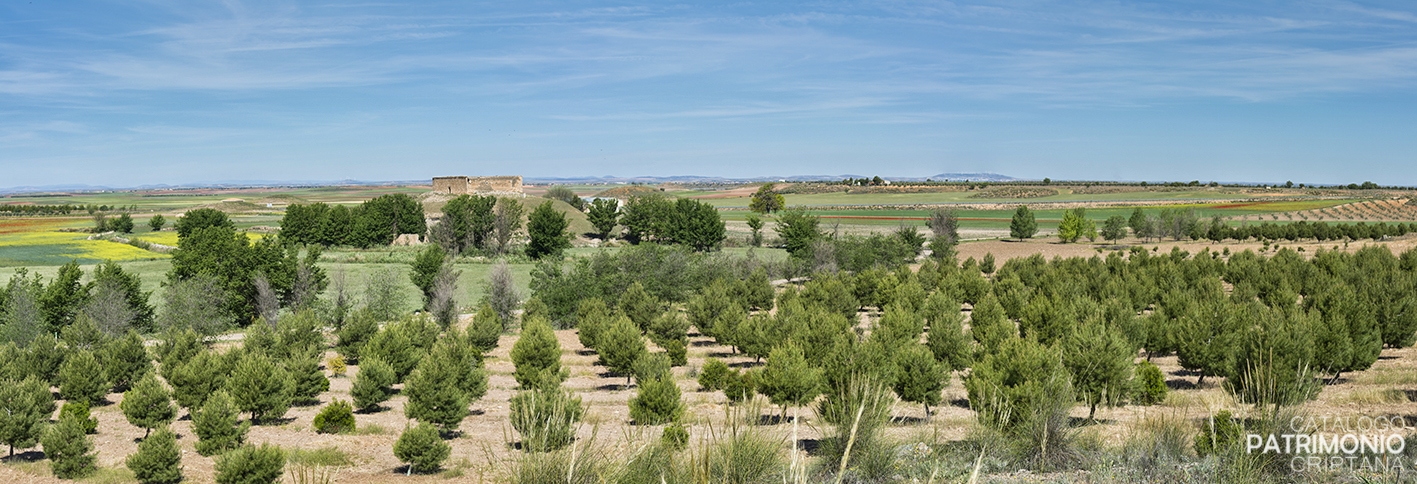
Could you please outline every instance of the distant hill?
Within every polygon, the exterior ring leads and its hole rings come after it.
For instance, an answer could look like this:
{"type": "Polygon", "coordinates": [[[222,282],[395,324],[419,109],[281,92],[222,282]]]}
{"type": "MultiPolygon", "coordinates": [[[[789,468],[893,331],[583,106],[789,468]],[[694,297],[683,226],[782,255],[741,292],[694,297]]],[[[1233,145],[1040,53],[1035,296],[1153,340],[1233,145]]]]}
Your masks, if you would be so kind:
{"type": "Polygon", "coordinates": [[[928,177],[932,180],[937,181],[962,181],[966,180],[971,181],[982,181],[1001,182],[1025,180],[1018,178],[992,173],[943,173],[928,177]]]}

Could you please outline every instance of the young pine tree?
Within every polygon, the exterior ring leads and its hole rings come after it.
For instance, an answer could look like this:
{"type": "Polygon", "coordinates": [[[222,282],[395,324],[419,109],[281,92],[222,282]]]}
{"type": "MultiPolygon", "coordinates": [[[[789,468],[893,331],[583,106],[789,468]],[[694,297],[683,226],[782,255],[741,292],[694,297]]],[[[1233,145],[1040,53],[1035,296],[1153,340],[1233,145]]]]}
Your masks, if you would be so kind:
{"type": "Polygon", "coordinates": [[[374,411],[380,409],[380,404],[388,400],[396,392],[391,388],[396,382],[392,368],[377,357],[367,356],[362,359],[357,372],[350,392],[356,408],[366,412],[374,411]]]}
{"type": "Polygon", "coordinates": [[[594,297],[580,300],[576,309],[578,341],[587,349],[593,349],[597,347],[596,338],[608,323],[610,316],[610,311],[601,299],[594,297]]]}
{"type": "MultiPolygon", "coordinates": [[[[180,406],[186,408],[190,414],[200,408],[211,394],[225,387],[228,374],[225,359],[210,350],[203,350],[183,363],[173,362],[172,365],[179,365],[167,378],[173,389],[173,397],[180,406]]],[[[168,368],[168,363],[164,363],[164,369],[168,368]]]]}
{"type": "Polygon", "coordinates": [[[966,333],[963,327],[963,316],[959,310],[960,305],[942,294],[936,293],[930,296],[923,311],[929,326],[927,337],[927,345],[937,361],[947,366],[947,370],[962,370],[968,367],[972,359],[971,336],[966,333]]]}
{"type": "Polygon", "coordinates": [[[391,368],[395,376],[395,382],[402,382],[418,363],[419,359],[418,349],[414,346],[412,340],[395,326],[390,326],[374,335],[364,346],[361,352],[361,358],[375,357],[381,360],[391,368]]]}
{"type": "Polygon", "coordinates": [[[243,411],[251,413],[251,420],[257,423],[282,417],[289,408],[294,397],[295,383],[286,370],[264,355],[257,353],[245,355],[236,365],[228,382],[228,389],[235,404],[243,411]]]}
{"type": "Polygon", "coordinates": [[[767,363],[757,380],[758,392],[768,397],[772,403],[782,407],[784,417],[788,406],[796,407],[808,403],[820,394],[823,370],[814,368],[806,362],[802,349],[795,342],[789,341],[772,350],[767,363]]]}
{"type": "Polygon", "coordinates": [[[219,484],[273,484],[278,481],[283,473],[286,460],[285,453],[277,446],[264,443],[260,446],[246,445],[224,454],[215,460],[215,473],[214,480],[219,484]]]}
{"type": "Polygon", "coordinates": [[[51,462],[51,469],[55,476],[64,479],[78,479],[88,476],[96,470],[93,441],[84,433],[84,425],[71,416],[60,420],[58,424],[49,427],[41,438],[41,446],[46,456],[51,462]]]}
{"type": "Polygon", "coordinates": [[[250,421],[240,422],[240,411],[226,391],[219,390],[206,399],[203,405],[192,417],[192,427],[199,440],[196,444],[196,451],[203,456],[212,456],[241,446],[251,425],[250,421]]]}
{"type": "Polygon", "coordinates": [[[68,356],[60,367],[58,376],[59,384],[59,393],[62,398],[69,401],[81,401],[91,406],[104,401],[109,388],[103,369],[97,357],[91,351],[81,350],[68,356]]]}
{"type": "Polygon", "coordinates": [[[621,313],[630,318],[641,332],[647,331],[650,323],[663,312],[660,301],[648,292],[640,282],[636,281],[630,285],[620,299],[619,306],[621,313]]]}
{"type": "Polygon", "coordinates": [[[1132,375],[1135,350],[1122,335],[1105,327],[1100,321],[1085,321],[1062,342],[1062,358],[1064,366],[1072,373],[1074,388],[1085,402],[1089,404],[1089,420],[1093,419],[1098,403],[1115,404],[1126,396],[1128,383],[1132,375]]]}
{"type": "Polygon", "coordinates": [[[638,395],[629,401],[630,414],[635,423],[641,425],[654,425],[678,422],[682,417],[686,407],[681,397],[681,393],[674,380],[673,373],[665,371],[651,379],[641,380],[638,391],[638,395]]]}
{"type": "Polygon", "coordinates": [[[284,366],[290,374],[295,386],[293,401],[305,404],[318,401],[317,397],[321,393],[329,390],[329,379],[320,368],[319,350],[314,350],[304,354],[295,354],[284,361],[284,366]]]}
{"type": "Polygon", "coordinates": [[[353,409],[349,402],[337,399],[324,408],[313,420],[313,425],[317,433],[338,434],[355,430],[355,420],[352,413],[353,409]]]}
{"type": "Polygon", "coordinates": [[[455,430],[468,413],[468,406],[470,399],[460,386],[458,367],[461,361],[451,361],[435,353],[429,353],[410,376],[403,391],[409,398],[404,408],[405,416],[423,423],[436,425],[445,432],[455,430]]]}
{"type": "Polygon", "coordinates": [[[917,344],[911,344],[895,356],[895,363],[898,368],[892,387],[902,401],[924,404],[927,420],[930,415],[930,405],[937,405],[941,400],[941,393],[948,382],[949,375],[947,366],[938,362],[927,347],[917,344]]]}
{"type": "Polygon", "coordinates": [[[450,445],[443,441],[440,437],[437,430],[429,423],[421,423],[416,427],[405,429],[396,442],[393,450],[396,457],[402,462],[409,463],[411,471],[416,471],[422,473],[431,472],[437,470],[450,454],[450,445]]]}
{"type": "Polygon", "coordinates": [[[176,441],[176,436],[168,427],[163,427],[153,434],[144,439],[139,445],[137,453],[130,455],[125,459],[125,463],[140,483],[171,484],[181,481],[183,477],[181,471],[181,453],[176,441]]]}
{"type": "Polygon", "coordinates": [[[545,320],[540,318],[534,318],[524,325],[521,336],[514,345],[510,355],[515,365],[514,377],[522,389],[529,389],[537,387],[543,371],[562,382],[569,374],[561,368],[561,349],[553,331],[545,320]]]}
{"type": "Polygon", "coordinates": [[[483,304],[466,329],[466,341],[480,354],[484,354],[496,348],[504,326],[497,314],[490,305],[483,304]]]}
{"type": "Polygon", "coordinates": [[[154,373],[148,373],[129,390],[125,392],[123,400],[120,406],[128,422],[137,427],[145,429],[145,438],[149,436],[152,429],[165,426],[171,423],[176,418],[176,408],[172,405],[169,391],[165,387],[156,377],[154,373]]]}
{"type": "Polygon", "coordinates": [[[635,362],[647,353],[646,345],[639,330],[630,319],[624,316],[617,316],[596,339],[600,349],[600,363],[615,372],[626,376],[628,386],[635,362]]]}
{"type": "Polygon", "coordinates": [[[50,415],[54,412],[55,404],[47,383],[31,375],[20,382],[10,379],[0,380],[0,442],[9,446],[9,455],[13,457],[15,448],[31,448],[42,435],[50,415]]]}
{"type": "Polygon", "coordinates": [[[339,339],[335,349],[351,364],[358,364],[363,353],[364,346],[379,330],[378,321],[367,311],[358,311],[341,327],[335,332],[339,339]]]}
{"type": "Polygon", "coordinates": [[[106,371],[107,379],[111,384],[113,392],[125,392],[145,375],[153,371],[151,359],[141,337],[134,331],[130,330],[126,336],[106,346],[104,352],[103,365],[106,371]]]}

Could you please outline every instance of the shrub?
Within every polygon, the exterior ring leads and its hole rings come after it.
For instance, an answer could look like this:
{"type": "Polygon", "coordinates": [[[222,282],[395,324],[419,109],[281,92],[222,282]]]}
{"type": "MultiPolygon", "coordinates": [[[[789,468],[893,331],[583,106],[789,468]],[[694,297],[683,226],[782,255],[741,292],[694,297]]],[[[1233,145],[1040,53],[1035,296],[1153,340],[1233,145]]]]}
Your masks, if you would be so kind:
{"type": "Polygon", "coordinates": [[[547,376],[557,379],[558,383],[565,380],[568,375],[561,367],[561,348],[552,329],[544,319],[533,318],[523,326],[521,336],[514,345],[510,355],[515,365],[514,376],[519,386],[525,389],[536,388],[540,383],[539,378],[547,376]]]}
{"type": "Polygon", "coordinates": [[[392,369],[381,358],[370,356],[362,359],[350,392],[356,408],[366,412],[378,409],[381,403],[388,400],[394,392],[391,387],[395,383],[395,377],[392,369]]]}
{"type": "Polygon", "coordinates": [[[87,476],[95,471],[96,456],[93,452],[94,446],[90,438],[85,435],[83,424],[71,416],[60,420],[58,424],[51,426],[40,439],[42,448],[47,458],[51,460],[51,469],[56,477],[63,479],[77,479],[87,476]]]}
{"type": "Polygon", "coordinates": [[[128,456],[125,460],[126,466],[132,471],[139,482],[145,484],[150,483],[167,484],[182,481],[181,464],[181,454],[176,441],[176,436],[169,428],[164,427],[143,440],[139,445],[137,453],[128,456]]]}
{"type": "Polygon", "coordinates": [[[1169,389],[1166,385],[1165,377],[1162,371],[1153,363],[1145,361],[1137,365],[1136,373],[1138,380],[1135,401],[1144,405],[1153,405],[1165,401],[1169,389]]]}
{"type": "Polygon", "coordinates": [[[1233,445],[1239,442],[1243,427],[1238,420],[1234,418],[1228,410],[1222,410],[1204,421],[1200,433],[1195,440],[1195,450],[1198,456],[1203,457],[1214,454],[1223,454],[1233,445]]]}
{"type": "Polygon", "coordinates": [[[689,440],[689,434],[686,428],[679,421],[665,427],[661,436],[661,445],[674,450],[681,450],[687,447],[689,440]]]}
{"type": "Polygon", "coordinates": [[[344,357],[340,355],[336,355],[336,356],[329,358],[327,362],[327,367],[333,376],[338,377],[346,376],[347,370],[346,362],[344,357]]]}
{"type": "Polygon", "coordinates": [[[394,454],[402,462],[409,463],[411,470],[423,473],[437,470],[441,464],[450,454],[450,445],[441,440],[437,431],[433,426],[427,423],[420,423],[417,427],[407,429],[401,434],[394,447],[394,454]]]}
{"type": "Polygon", "coordinates": [[[153,373],[148,373],[131,389],[124,393],[124,398],[120,406],[128,422],[137,427],[145,429],[145,438],[150,435],[152,429],[172,423],[176,416],[176,408],[172,405],[169,392],[153,373]]]}
{"type": "Polygon", "coordinates": [[[192,427],[199,440],[195,446],[198,453],[204,456],[210,456],[240,447],[244,442],[251,423],[239,421],[239,410],[227,392],[218,390],[208,398],[199,411],[195,412],[192,417],[192,427]]]}
{"type": "Polygon", "coordinates": [[[726,378],[730,372],[728,365],[722,360],[717,358],[711,358],[705,362],[698,377],[698,382],[704,391],[718,391],[724,388],[726,378]]]}
{"type": "Polygon", "coordinates": [[[750,372],[743,373],[736,370],[725,375],[723,389],[726,397],[730,403],[740,403],[749,399],[755,394],[757,388],[756,381],[756,372],[750,372]]]}
{"type": "Polygon", "coordinates": [[[348,402],[337,399],[325,406],[322,410],[313,420],[313,425],[317,433],[323,433],[338,434],[353,431],[355,427],[355,420],[352,413],[353,408],[348,402]]]}
{"type": "Polygon", "coordinates": [[[273,484],[283,475],[286,457],[279,447],[264,443],[260,447],[246,445],[224,454],[215,460],[215,481],[219,484],[273,484]]]}
{"type": "Polygon", "coordinates": [[[665,372],[650,379],[640,381],[638,395],[629,401],[630,414],[635,423],[641,425],[653,425],[677,422],[682,418],[686,406],[681,397],[680,391],[674,380],[672,373],[665,372]]]}
{"type": "Polygon", "coordinates": [[[62,419],[68,416],[74,417],[84,428],[86,434],[95,434],[98,423],[96,418],[91,417],[90,409],[88,405],[82,402],[77,401],[73,402],[67,402],[60,408],[59,418],[62,419]]]}
{"type": "Polygon", "coordinates": [[[575,425],[585,415],[580,398],[573,396],[552,379],[545,379],[540,387],[530,390],[520,392],[512,398],[510,408],[511,425],[521,436],[522,449],[529,452],[549,452],[569,445],[574,437],[575,425]]]}

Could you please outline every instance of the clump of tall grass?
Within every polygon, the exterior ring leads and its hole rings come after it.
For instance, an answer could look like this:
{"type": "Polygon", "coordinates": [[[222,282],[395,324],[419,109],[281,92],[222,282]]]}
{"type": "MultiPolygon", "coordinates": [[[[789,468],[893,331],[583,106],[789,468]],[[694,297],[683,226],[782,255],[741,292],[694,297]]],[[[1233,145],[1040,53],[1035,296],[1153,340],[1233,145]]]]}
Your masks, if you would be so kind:
{"type": "Polygon", "coordinates": [[[612,459],[612,453],[605,452],[596,445],[594,431],[592,437],[560,449],[547,452],[527,452],[512,461],[503,480],[511,484],[599,484],[604,482],[603,476],[614,474],[617,465],[612,459]]]}
{"type": "Polygon", "coordinates": [[[1072,426],[1069,412],[1076,400],[1071,385],[1066,383],[1068,376],[1056,372],[1043,387],[1057,389],[1043,398],[1033,399],[1030,408],[1026,408],[1021,424],[1012,429],[1007,434],[1014,458],[1025,467],[1037,471],[1052,471],[1073,468],[1082,463],[1085,456],[1084,447],[1090,443],[1083,439],[1084,435],[1072,426]]]}
{"type": "Polygon", "coordinates": [[[520,392],[511,399],[511,425],[521,437],[520,445],[523,450],[531,452],[542,452],[556,450],[571,444],[578,426],[575,424],[582,419],[585,413],[579,397],[574,397],[553,378],[547,378],[538,388],[520,392]]]}
{"type": "Polygon", "coordinates": [[[821,456],[819,475],[836,476],[837,481],[854,482],[861,479],[875,481],[888,477],[895,472],[895,455],[891,443],[882,433],[890,419],[896,400],[890,389],[883,384],[854,376],[840,395],[833,395],[830,400],[823,400],[816,409],[821,420],[833,425],[822,440],[818,452],[821,456]]]}
{"type": "Polygon", "coordinates": [[[726,409],[725,427],[719,430],[710,424],[708,434],[691,456],[689,460],[693,482],[708,482],[732,484],[746,484],[782,481],[788,464],[784,452],[786,446],[783,438],[770,436],[758,426],[747,423],[742,415],[759,415],[761,410],[759,400],[755,399],[743,407],[726,409]]]}

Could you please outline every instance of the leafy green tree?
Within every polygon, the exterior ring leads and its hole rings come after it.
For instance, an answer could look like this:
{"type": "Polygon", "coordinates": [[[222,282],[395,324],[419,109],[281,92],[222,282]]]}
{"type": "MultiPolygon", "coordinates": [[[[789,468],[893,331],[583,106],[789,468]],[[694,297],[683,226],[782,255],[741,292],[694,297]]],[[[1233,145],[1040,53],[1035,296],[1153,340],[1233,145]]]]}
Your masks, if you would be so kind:
{"type": "Polygon", "coordinates": [[[134,331],[130,330],[125,337],[104,347],[102,362],[107,376],[106,379],[111,383],[113,392],[125,392],[132,384],[145,376],[154,373],[150,357],[142,338],[134,331]]]}
{"type": "Polygon", "coordinates": [[[629,401],[630,414],[635,423],[641,425],[654,425],[677,422],[682,418],[686,406],[681,397],[681,393],[674,380],[672,373],[666,372],[647,380],[641,380],[637,396],[629,401]]]}
{"type": "Polygon", "coordinates": [[[74,401],[76,402],[66,402],[60,409],[59,418],[61,419],[67,416],[71,416],[79,421],[83,426],[86,434],[95,434],[97,431],[98,420],[91,416],[90,408],[82,402],[74,401]]]}
{"type": "Polygon", "coordinates": [[[188,211],[176,220],[174,227],[178,233],[179,239],[184,238],[192,234],[198,229],[210,227],[221,227],[235,230],[235,225],[225,213],[215,209],[207,208],[201,208],[188,211]]]}
{"type": "Polygon", "coordinates": [[[495,196],[462,195],[446,203],[443,208],[444,216],[440,224],[447,224],[451,232],[444,249],[454,253],[460,253],[476,248],[487,247],[492,239],[495,217],[494,208],[497,201],[495,196]]]}
{"type": "Polygon", "coordinates": [[[587,216],[588,220],[596,230],[599,237],[603,240],[608,240],[611,232],[614,230],[618,223],[619,201],[608,198],[598,198],[591,202],[587,216]]]}
{"type": "Polygon", "coordinates": [[[380,404],[388,400],[395,392],[391,387],[397,382],[392,368],[376,356],[362,358],[350,392],[356,408],[366,412],[378,409],[380,404]]]}
{"type": "Polygon", "coordinates": [[[317,274],[316,279],[323,279],[323,273],[310,258],[319,256],[315,251],[306,253],[306,260],[302,261],[296,247],[283,247],[274,237],[251,242],[245,233],[237,233],[233,227],[211,226],[196,229],[186,236],[179,239],[178,250],[173,253],[172,267],[166,276],[170,285],[202,275],[213,276],[225,297],[221,309],[226,316],[245,321],[258,313],[258,298],[260,294],[256,282],[258,275],[264,275],[271,293],[279,298],[282,304],[289,304],[298,269],[303,266],[317,274]]]}
{"type": "Polygon", "coordinates": [[[751,235],[749,241],[749,245],[756,247],[762,246],[762,237],[761,230],[764,225],[762,218],[756,214],[750,214],[746,216],[746,223],[749,227],[751,231],[751,235]]]}
{"type": "Polygon", "coordinates": [[[59,391],[61,398],[70,401],[80,401],[90,405],[103,402],[110,386],[104,377],[104,370],[92,351],[80,350],[65,358],[58,375],[59,391]]]}
{"type": "Polygon", "coordinates": [[[0,321],[4,321],[5,325],[0,325],[0,338],[21,346],[27,345],[36,340],[42,335],[49,334],[41,304],[44,287],[37,273],[33,278],[29,277],[27,269],[21,268],[13,275],[5,288],[0,291],[0,313],[0,321]]]}
{"type": "Polygon", "coordinates": [[[800,207],[784,211],[779,215],[775,230],[782,239],[789,254],[794,258],[805,259],[811,256],[811,246],[813,242],[823,237],[823,235],[818,227],[820,221],[818,217],[808,214],[805,208],[800,207]]]}
{"type": "Polygon", "coordinates": [[[9,455],[13,457],[15,448],[31,448],[43,433],[49,417],[54,411],[55,404],[48,384],[31,375],[20,382],[10,379],[0,380],[0,442],[9,446],[9,455]]]}
{"type": "Polygon", "coordinates": [[[674,204],[670,219],[666,223],[665,236],[674,243],[685,245],[697,251],[707,251],[718,247],[726,237],[726,228],[715,207],[706,203],[690,199],[679,199],[674,204]]]}
{"type": "Polygon", "coordinates": [[[1094,223],[1091,220],[1086,218],[1086,212],[1084,208],[1076,208],[1066,210],[1058,227],[1058,236],[1063,243],[1069,243],[1077,241],[1080,238],[1085,237],[1092,239],[1096,237],[1096,231],[1094,223]]]}
{"type": "Polygon", "coordinates": [[[493,233],[492,248],[497,254],[505,253],[511,239],[521,228],[523,222],[522,218],[526,207],[512,198],[499,198],[494,206],[493,233]]]}
{"type": "Polygon", "coordinates": [[[1101,233],[1102,237],[1114,243],[1118,240],[1125,237],[1127,233],[1127,220],[1119,215],[1112,215],[1104,222],[1104,226],[1101,233]]]}
{"type": "Polygon", "coordinates": [[[600,298],[592,297],[580,301],[577,308],[576,317],[576,324],[578,340],[585,348],[592,349],[597,347],[596,339],[600,333],[610,322],[610,311],[600,298]]]}
{"type": "Polygon", "coordinates": [[[1085,321],[1062,342],[1062,358],[1064,366],[1071,372],[1075,389],[1089,406],[1089,420],[1093,419],[1097,405],[1102,402],[1113,406],[1126,397],[1128,385],[1132,372],[1136,350],[1121,334],[1109,330],[1099,321],[1085,321]]]}
{"type": "Polygon", "coordinates": [[[60,420],[58,424],[49,427],[44,433],[40,440],[43,451],[51,463],[50,467],[55,476],[62,479],[79,479],[87,476],[96,471],[96,456],[92,440],[85,434],[83,424],[71,416],[60,420]]]}
{"type": "Polygon", "coordinates": [[[352,233],[355,225],[355,211],[344,205],[333,205],[321,222],[319,230],[319,243],[324,246],[335,246],[354,245],[355,243],[352,233]]]}
{"type": "Polygon", "coordinates": [[[510,355],[515,367],[514,376],[519,386],[525,389],[535,388],[539,383],[539,378],[543,375],[542,370],[560,381],[564,381],[569,373],[561,368],[561,348],[552,329],[544,319],[534,318],[524,325],[521,336],[514,345],[510,355]]]}
{"type": "Polygon", "coordinates": [[[148,224],[152,232],[156,232],[162,230],[166,223],[166,219],[160,214],[156,214],[150,219],[148,224]]]}
{"type": "Polygon", "coordinates": [[[277,446],[263,442],[259,447],[252,445],[244,445],[223,454],[215,459],[215,473],[214,480],[219,484],[273,484],[278,481],[283,473],[286,460],[285,453],[277,446]]]}
{"type": "Polygon", "coordinates": [[[296,245],[315,244],[320,242],[323,220],[328,217],[329,206],[323,203],[313,204],[295,204],[288,206],[281,220],[279,236],[282,240],[296,245]]]}
{"type": "Polygon", "coordinates": [[[399,193],[382,195],[363,203],[358,210],[350,241],[353,245],[363,248],[389,245],[400,234],[424,234],[427,230],[422,206],[410,196],[399,193]]]}
{"type": "Polygon", "coordinates": [[[355,420],[352,413],[353,409],[349,402],[337,399],[324,408],[313,420],[312,424],[317,433],[338,434],[353,431],[355,427],[355,420]]]}
{"type": "Polygon", "coordinates": [[[545,198],[562,201],[579,211],[585,211],[585,201],[577,195],[568,187],[559,185],[555,185],[548,188],[543,196],[545,198]]]}
{"type": "Polygon", "coordinates": [[[145,438],[150,434],[152,429],[169,424],[176,418],[176,409],[172,404],[169,392],[153,373],[148,373],[131,389],[124,393],[124,398],[120,406],[128,422],[137,427],[145,429],[145,438]]]}
{"type": "Polygon", "coordinates": [[[1150,230],[1148,220],[1141,207],[1135,207],[1128,219],[1128,225],[1137,237],[1142,238],[1144,232],[1149,234],[1150,230]]]}
{"type": "Polygon", "coordinates": [[[468,413],[469,395],[463,390],[459,377],[463,375],[457,370],[462,361],[452,361],[437,353],[429,353],[410,376],[404,387],[404,392],[409,398],[404,407],[405,416],[423,423],[432,424],[447,432],[455,430],[468,413]]]}
{"type": "Polygon", "coordinates": [[[895,356],[895,364],[898,369],[892,387],[896,394],[904,401],[923,404],[929,419],[931,405],[938,405],[941,400],[941,393],[948,382],[949,375],[947,366],[938,362],[929,349],[920,344],[909,344],[895,356]]]}
{"type": "Polygon", "coordinates": [[[768,361],[757,381],[758,392],[768,397],[773,404],[781,406],[785,416],[788,405],[795,407],[808,403],[821,393],[822,383],[822,370],[808,365],[801,347],[793,341],[788,341],[772,349],[768,361]]]}
{"type": "Polygon", "coordinates": [[[83,274],[76,261],[71,261],[61,267],[55,277],[45,289],[39,300],[39,305],[44,315],[48,333],[53,334],[59,333],[63,328],[73,323],[79,311],[89,297],[86,288],[78,282],[83,274]]]}
{"type": "Polygon", "coordinates": [[[259,353],[251,353],[246,355],[236,364],[228,381],[228,389],[237,407],[251,414],[251,421],[258,423],[282,417],[289,408],[294,398],[295,382],[281,365],[277,365],[268,357],[259,353]]]}
{"type": "MultiPolygon", "coordinates": [[[[93,296],[84,309],[91,317],[99,318],[104,315],[99,313],[114,312],[126,310],[125,315],[131,315],[127,320],[129,325],[143,331],[151,330],[155,321],[155,310],[149,302],[150,292],[143,292],[141,277],[137,274],[124,271],[121,265],[111,260],[94,267],[93,280],[86,286],[86,290],[93,296]],[[94,300],[101,298],[106,290],[114,293],[114,307],[102,307],[94,300]]],[[[117,327],[117,324],[108,324],[107,327],[117,327]]],[[[119,332],[109,334],[122,334],[119,332]]]]}
{"type": "Polygon", "coordinates": [[[450,454],[451,450],[450,445],[442,441],[437,431],[431,424],[424,422],[410,429],[405,429],[396,442],[393,450],[396,457],[402,462],[409,463],[411,471],[425,473],[437,470],[450,454]]]}
{"type": "Polygon", "coordinates": [[[656,240],[666,237],[667,223],[674,209],[673,203],[667,200],[661,193],[656,193],[639,194],[629,197],[620,208],[620,222],[625,228],[621,235],[624,239],[636,244],[645,241],[656,240]]]}
{"type": "Polygon", "coordinates": [[[626,316],[615,316],[608,326],[597,337],[598,352],[600,356],[600,363],[616,373],[626,375],[628,386],[634,363],[647,353],[647,348],[639,330],[626,316]]]}
{"type": "Polygon", "coordinates": [[[147,437],[139,444],[137,453],[128,456],[125,460],[125,465],[129,468],[140,483],[169,484],[180,482],[183,478],[181,471],[181,453],[176,441],[176,434],[167,427],[163,427],[154,434],[147,437]]]}
{"type": "Polygon", "coordinates": [[[780,194],[774,193],[775,184],[771,183],[766,183],[760,187],[751,197],[749,207],[751,211],[762,214],[770,214],[782,210],[786,207],[784,197],[780,194]]]}
{"type": "Polygon", "coordinates": [[[410,278],[415,286],[422,292],[424,308],[429,308],[433,299],[434,287],[438,275],[449,256],[443,248],[434,244],[428,244],[415,258],[411,265],[410,278]]]}
{"type": "Polygon", "coordinates": [[[571,235],[566,230],[569,224],[564,213],[559,212],[553,207],[552,202],[548,200],[532,211],[527,226],[529,241],[526,251],[527,256],[532,259],[539,259],[546,257],[559,258],[565,249],[572,247],[569,239],[571,235]]]}
{"type": "Polygon", "coordinates": [[[211,456],[241,447],[251,426],[251,421],[241,422],[239,417],[240,411],[226,390],[218,390],[210,396],[192,416],[192,429],[199,439],[195,446],[198,453],[204,456],[211,456]]]}
{"type": "Polygon", "coordinates": [[[133,232],[134,224],[131,215],[125,212],[121,214],[110,224],[110,228],[115,231],[126,234],[133,232]]]}

